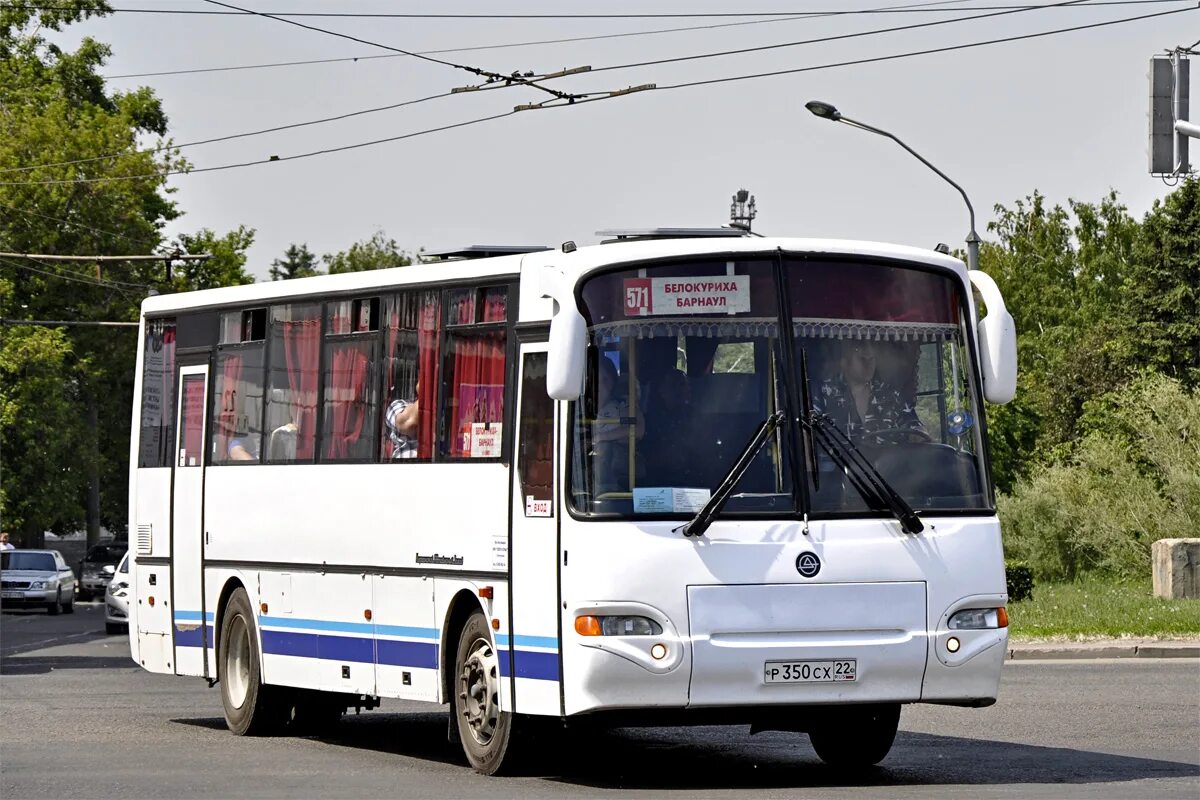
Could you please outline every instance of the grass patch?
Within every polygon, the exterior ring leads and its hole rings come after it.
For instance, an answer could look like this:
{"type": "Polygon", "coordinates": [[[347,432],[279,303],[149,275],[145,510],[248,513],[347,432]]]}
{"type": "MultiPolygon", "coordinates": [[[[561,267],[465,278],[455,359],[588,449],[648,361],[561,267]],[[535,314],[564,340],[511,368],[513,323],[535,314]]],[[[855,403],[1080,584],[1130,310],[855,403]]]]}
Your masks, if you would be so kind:
{"type": "Polygon", "coordinates": [[[1200,599],[1170,600],[1154,597],[1150,580],[1122,582],[1090,580],[1076,583],[1047,584],[1041,583],[1034,586],[1034,598],[1009,604],[1010,636],[1018,640],[1041,638],[1082,639],[1107,637],[1200,638],[1200,599]]]}

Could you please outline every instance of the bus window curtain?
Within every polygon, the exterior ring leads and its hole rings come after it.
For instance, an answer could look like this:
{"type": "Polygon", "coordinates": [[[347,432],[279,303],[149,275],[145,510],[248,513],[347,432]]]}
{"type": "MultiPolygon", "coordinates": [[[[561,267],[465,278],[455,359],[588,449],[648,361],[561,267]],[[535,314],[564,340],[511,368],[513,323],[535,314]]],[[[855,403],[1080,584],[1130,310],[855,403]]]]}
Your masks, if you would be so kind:
{"type": "Polygon", "coordinates": [[[436,291],[422,293],[418,324],[418,378],[420,385],[417,400],[420,411],[418,418],[418,458],[427,459],[432,457],[437,415],[437,392],[439,380],[439,345],[441,333],[441,311],[440,294],[436,291]]]}
{"type": "Polygon", "coordinates": [[[295,459],[301,461],[311,461],[314,453],[317,385],[319,369],[320,319],[303,319],[283,322],[283,336],[287,373],[289,385],[292,418],[298,427],[295,459]]]}
{"type": "Polygon", "coordinates": [[[229,353],[222,358],[220,403],[217,418],[214,454],[213,461],[222,462],[229,460],[229,441],[237,435],[238,394],[243,364],[243,356],[229,353]]]}
{"type": "Polygon", "coordinates": [[[352,456],[352,452],[364,434],[367,410],[366,389],[369,360],[366,350],[371,346],[367,343],[357,342],[337,345],[333,351],[331,381],[328,391],[331,396],[332,406],[330,418],[331,429],[325,436],[327,443],[325,457],[329,459],[345,459],[352,456]]]}
{"type": "Polygon", "coordinates": [[[472,426],[476,423],[487,423],[489,427],[503,420],[504,369],[504,333],[490,332],[458,337],[453,340],[454,354],[453,384],[450,397],[452,438],[449,449],[451,457],[470,457],[477,454],[472,452],[472,426]]]}

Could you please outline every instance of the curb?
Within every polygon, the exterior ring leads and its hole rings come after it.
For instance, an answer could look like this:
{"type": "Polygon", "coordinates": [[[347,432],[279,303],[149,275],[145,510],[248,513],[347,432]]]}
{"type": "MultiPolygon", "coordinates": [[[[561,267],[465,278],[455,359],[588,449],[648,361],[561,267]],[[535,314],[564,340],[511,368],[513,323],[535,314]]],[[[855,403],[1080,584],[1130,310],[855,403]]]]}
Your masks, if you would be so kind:
{"type": "Polygon", "coordinates": [[[1200,659],[1200,643],[1161,642],[1118,644],[1110,641],[1093,643],[1043,643],[1009,646],[1006,656],[1008,660],[1086,660],[1124,658],[1181,658],[1200,659]]]}

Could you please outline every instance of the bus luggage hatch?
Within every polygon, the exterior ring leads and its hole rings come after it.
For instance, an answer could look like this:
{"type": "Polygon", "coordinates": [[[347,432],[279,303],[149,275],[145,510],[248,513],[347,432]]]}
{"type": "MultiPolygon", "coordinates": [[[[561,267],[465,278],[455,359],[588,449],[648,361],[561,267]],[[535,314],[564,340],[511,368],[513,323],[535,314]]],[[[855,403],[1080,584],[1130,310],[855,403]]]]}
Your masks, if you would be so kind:
{"type": "Polygon", "coordinates": [[[688,705],[703,706],[899,701],[919,700],[927,651],[926,620],[926,588],[923,582],[791,585],[690,586],[688,590],[693,659],[688,705]]]}

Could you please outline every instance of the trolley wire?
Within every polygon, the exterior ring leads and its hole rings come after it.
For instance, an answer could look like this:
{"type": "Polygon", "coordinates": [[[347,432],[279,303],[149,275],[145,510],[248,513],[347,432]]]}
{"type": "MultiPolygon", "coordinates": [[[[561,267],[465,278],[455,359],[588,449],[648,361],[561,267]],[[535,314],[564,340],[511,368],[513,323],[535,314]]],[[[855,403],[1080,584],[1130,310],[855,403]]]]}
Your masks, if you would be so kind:
{"type": "MultiPolygon", "coordinates": [[[[598,13],[515,13],[502,12],[480,13],[410,13],[388,12],[335,12],[253,11],[217,2],[230,10],[129,8],[109,8],[114,13],[169,15],[229,16],[261,15],[276,18],[411,19],[544,20],[651,19],[785,17],[800,14],[819,14],[823,16],[845,16],[886,13],[922,13],[917,10],[903,9],[846,9],[812,12],[786,11],[688,12],[598,13]]],[[[1146,5],[1167,2],[1171,0],[1097,0],[1094,5],[1105,6],[1146,5]]],[[[18,10],[73,10],[62,6],[19,5],[11,7],[18,10]]],[[[1012,9],[1021,7],[1013,5],[976,6],[975,10],[1012,9]]]]}
{"type": "Polygon", "coordinates": [[[522,111],[555,108],[610,99],[641,91],[664,91],[820,71],[850,66],[878,63],[1033,39],[1118,25],[1199,10],[1194,6],[1182,8],[1104,21],[947,46],[842,61],[804,67],[690,81],[664,85],[646,84],[613,91],[593,92],[578,95],[571,103],[548,101],[544,103],[519,106],[509,111],[395,136],[286,156],[276,156],[244,162],[183,170],[171,170],[128,176],[106,176],[91,178],[0,182],[0,186],[29,185],[53,185],[147,179],[162,179],[169,175],[224,171],[279,161],[291,161],[387,143],[478,124],[511,116],[522,111]]]}
{"type": "MultiPolygon", "coordinates": [[[[581,36],[422,51],[417,51],[425,55],[433,55],[592,41],[683,32],[688,32],[778,23],[827,16],[827,12],[809,12],[791,16],[735,22],[581,36]]],[[[104,76],[106,80],[208,73],[362,61],[405,57],[402,53],[380,54],[216,67],[210,67],[108,75],[104,76]]],[[[969,0],[936,0],[931,2],[866,9],[862,13],[881,12],[889,10],[918,10],[935,6],[961,4],[969,0]]],[[[1177,0],[1155,0],[1159,2],[1172,2],[1177,0]]],[[[947,11],[955,11],[963,9],[943,9],[947,11]]]]}
{"type": "MultiPolygon", "coordinates": [[[[589,72],[615,71],[671,63],[676,63],[816,44],[951,24],[1042,9],[1075,6],[1088,2],[1088,0],[1064,0],[1053,4],[1025,6],[1010,10],[863,31],[768,45],[624,64],[588,68],[589,72]]],[[[189,147],[220,142],[346,119],[362,115],[421,103],[450,96],[457,92],[449,91],[413,100],[396,103],[324,118],[173,145],[167,145],[135,152],[156,153],[189,147]]],[[[125,151],[80,159],[0,169],[1,174],[80,164],[113,159],[128,155],[130,151],[125,151]]],[[[479,87],[485,90],[507,87],[503,85],[479,87]]],[[[583,95],[574,95],[577,101],[583,95]]],[[[1182,0],[1169,0],[1176,3],[1182,0]]]]}

